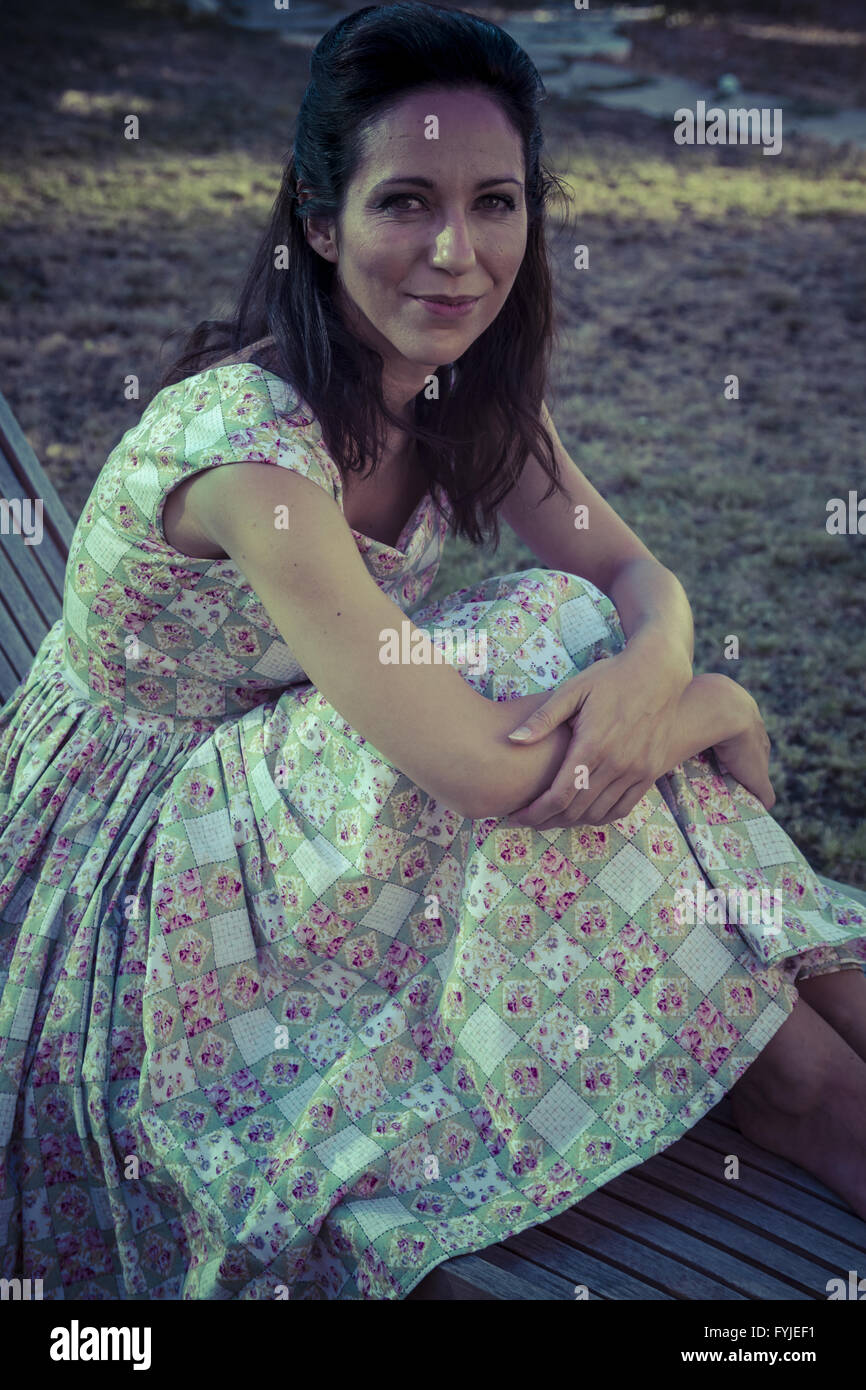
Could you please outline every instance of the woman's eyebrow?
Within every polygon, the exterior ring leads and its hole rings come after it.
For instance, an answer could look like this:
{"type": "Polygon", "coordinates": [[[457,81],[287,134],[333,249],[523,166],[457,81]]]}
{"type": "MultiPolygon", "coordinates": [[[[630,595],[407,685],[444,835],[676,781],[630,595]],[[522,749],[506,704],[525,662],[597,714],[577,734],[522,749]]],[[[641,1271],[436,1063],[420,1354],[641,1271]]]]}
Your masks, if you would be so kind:
{"type": "MultiPolygon", "coordinates": [[[[387,186],[395,183],[410,184],[428,189],[435,188],[435,183],[429,179],[419,176],[393,176],[375,185],[370,193],[375,193],[387,186]]],[[[504,176],[500,178],[491,178],[480,181],[474,186],[479,189],[508,182],[516,184],[518,187],[522,187],[522,182],[513,176],[504,176]]]]}

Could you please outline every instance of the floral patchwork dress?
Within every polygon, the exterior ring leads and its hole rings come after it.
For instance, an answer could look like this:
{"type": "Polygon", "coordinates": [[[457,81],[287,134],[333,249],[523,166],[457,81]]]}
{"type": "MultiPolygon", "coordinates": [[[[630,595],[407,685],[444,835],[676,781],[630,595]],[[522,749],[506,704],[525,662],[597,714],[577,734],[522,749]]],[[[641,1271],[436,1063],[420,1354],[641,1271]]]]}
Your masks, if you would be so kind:
{"type": "MultiPolygon", "coordinates": [[[[0,719],[0,1275],[41,1278],[46,1299],[402,1299],[438,1264],[544,1222],[684,1135],[734,1084],[791,1013],[803,976],[866,964],[866,908],[823,885],[782,828],[708,753],[672,769],[623,821],[547,832],[464,818],[423,791],[355,731],[306,678],[244,574],[229,560],[190,559],[166,543],[161,516],[167,495],[183,478],[214,465],[255,459],[302,472],[342,505],[341,477],[311,413],[277,376],[248,363],[209,369],[160,392],[106,460],[73,536],[63,611],[0,719]],[[771,890],[782,911],[773,930],[709,912],[687,917],[678,890],[771,890]]],[[[418,626],[487,634],[487,668],[460,674],[493,701],[550,688],[625,644],[613,604],[589,582],[541,567],[497,576],[419,608],[436,576],[449,516],[427,495],[393,547],[354,534],[372,578],[418,626]]]]}

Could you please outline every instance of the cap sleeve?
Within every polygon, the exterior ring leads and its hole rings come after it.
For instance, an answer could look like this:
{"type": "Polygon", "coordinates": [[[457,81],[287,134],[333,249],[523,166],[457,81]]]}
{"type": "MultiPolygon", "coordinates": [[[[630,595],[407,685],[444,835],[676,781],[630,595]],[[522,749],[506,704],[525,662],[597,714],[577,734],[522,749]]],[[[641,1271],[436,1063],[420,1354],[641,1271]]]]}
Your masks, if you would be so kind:
{"type": "Polygon", "coordinates": [[[337,499],[338,469],[322,443],[321,426],[291,387],[283,379],[250,363],[211,368],[162,391],[152,401],[130,439],[126,486],[150,524],[150,538],[171,549],[163,530],[163,511],[168,494],[185,479],[214,467],[230,463],[259,462],[288,468],[316,481],[332,498],[337,499]]]}

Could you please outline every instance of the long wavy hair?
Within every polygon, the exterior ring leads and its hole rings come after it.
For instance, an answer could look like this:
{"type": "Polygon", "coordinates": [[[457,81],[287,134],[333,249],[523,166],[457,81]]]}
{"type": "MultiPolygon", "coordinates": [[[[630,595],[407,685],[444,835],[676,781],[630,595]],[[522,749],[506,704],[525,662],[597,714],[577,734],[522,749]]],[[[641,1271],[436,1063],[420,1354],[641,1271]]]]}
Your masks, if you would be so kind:
{"type": "Polygon", "coordinates": [[[158,391],[212,365],[215,359],[270,336],[275,369],[309,406],[321,425],[324,442],[343,473],[375,468],[384,446],[387,421],[404,431],[438,507],[440,489],[449,500],[451,532],[474,543],[499,542],[498,508],[518,480],[528,456],[534,455],[552,481],[544,497],[563,490],[552,441],[540,421],[554,333],[552,279],[545,238],[545,209],[553,192],[569,198],[560,180],[543,166],[539,106],[545,95],[543,83],[528,54],[502,29],[468,12],[403,0],[390,6],[363,6],[324,33],[311,56],[311,78],[300,103],[293,144],[270,218],[247,275],[232,318],[200,321],[159,383],[158,391]],[[480,89],[497,102],[521,139],[526,172],[527,246],[513,286],[498,316],[456,361],[438,369],[438,400],[420,391],[411,404],[408,423],[388,410],[382,392],[383,357],[348,330],[330,297],[335,268],[307,242],[304,223],[308,217],[339,218],[348,186],[359,164],[365,128],[409,92],[421,86],[480,89]],[[276,248],[285,248],[281,267],[274,265],[276,248]]]}

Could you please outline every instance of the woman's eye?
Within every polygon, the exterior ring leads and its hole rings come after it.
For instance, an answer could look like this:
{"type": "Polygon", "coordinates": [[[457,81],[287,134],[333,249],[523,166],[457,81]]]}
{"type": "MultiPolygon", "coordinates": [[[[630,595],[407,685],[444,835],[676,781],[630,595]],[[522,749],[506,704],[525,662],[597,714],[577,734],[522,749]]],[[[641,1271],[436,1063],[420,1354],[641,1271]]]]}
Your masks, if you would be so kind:
{"type": "Polygon", "coordinates": [[[415,201],[417,196],[405,194],[406,195],[391,195],[384,200],[379,206],[383,210],[388,208],[400,201],[415,201]]]}
{"type": "MultiPolygon", "coordinates": [[[[394,194],[386,198],[379,206],[381,210],[385,210],[400,202],[408,202],[421,201],[418,195],[400,194],[394,194]]],[[[515,200],[508,195],[500,194],[486,194],[481,201],[490,199],[499,204],[506,210],[515,210],[515,200]]],[[[405,208],[397,208],[396,211],[413,210],[405,208]]]]}

